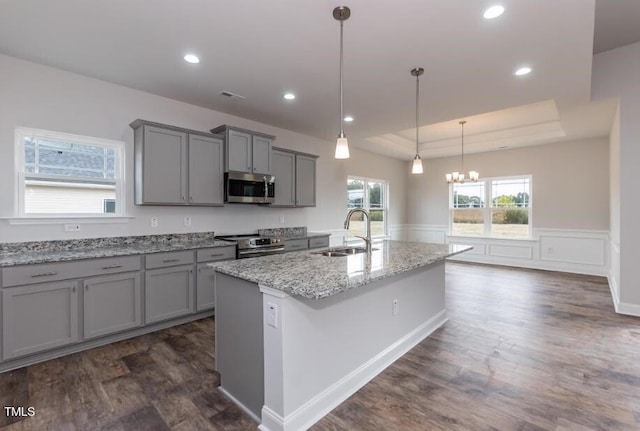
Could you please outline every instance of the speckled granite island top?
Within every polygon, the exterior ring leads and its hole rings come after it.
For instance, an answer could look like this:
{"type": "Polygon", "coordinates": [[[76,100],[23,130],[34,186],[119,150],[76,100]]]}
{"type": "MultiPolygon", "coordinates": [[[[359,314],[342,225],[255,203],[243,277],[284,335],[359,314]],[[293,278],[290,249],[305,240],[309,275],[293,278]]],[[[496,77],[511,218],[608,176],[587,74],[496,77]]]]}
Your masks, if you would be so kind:
{"type": "Polygon", "coordinates": [[[215,239],[213,232],[199,233],[156,235],[65,240],[0,244],[0,267],[57,262],[97,258],[145,254],[227,246],[232,246],[236,243],[215,239]]]}
{"type": "Polygon", "coordinates": [[[216,271],[288,293],[312,299],[320,299],[366,285],[371,282],[389,277],[440,261],[450,256],[470,250],[471,246],[433,244],[397,241],[385,241],[373,244],[374,249],[370,256],[359,254],[342,257],[331,257],[323,256],[321,251],[304,251],[254,258],[210,264],[216,271]]]}

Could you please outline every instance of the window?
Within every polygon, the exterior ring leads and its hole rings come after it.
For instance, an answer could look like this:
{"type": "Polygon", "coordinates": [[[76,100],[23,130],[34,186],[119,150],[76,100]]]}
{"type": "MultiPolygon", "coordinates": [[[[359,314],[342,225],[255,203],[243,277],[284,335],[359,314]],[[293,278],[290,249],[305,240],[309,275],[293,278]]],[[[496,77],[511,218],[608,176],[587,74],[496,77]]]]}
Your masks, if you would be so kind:
{"type": "Polygon", "coordinates": [[[123,142],[106,140],[35,129],[17,128],[16,133],[16,144],[18,180],[18,215],[23,216],[107,216],[122,215],[123,142]]]}
{"type": "MultiPolygon", "coordinates": [[[[387,181],[354,177],[348,177],[347,182],[347,205],[348,209],[357,208],[362,208],[368,210],[371,218],[371,233],[372,237],[378,237],[385,236],[387,232],[386,222],[387,218],[387,196],[388,188],[387,181]]],[[[366,231],[364,215],[355,213],[351,218],[348,236],[364,236],[366,231]]]]}
{"type": "Polygon", "coordinates": [[[462,236],[486,236],[502,238],[522,239],[531,237],[531,177],[527,176],[515,177],[485,178],[475,183],[451,184],[450,227],[451,235],[462,236]]]}

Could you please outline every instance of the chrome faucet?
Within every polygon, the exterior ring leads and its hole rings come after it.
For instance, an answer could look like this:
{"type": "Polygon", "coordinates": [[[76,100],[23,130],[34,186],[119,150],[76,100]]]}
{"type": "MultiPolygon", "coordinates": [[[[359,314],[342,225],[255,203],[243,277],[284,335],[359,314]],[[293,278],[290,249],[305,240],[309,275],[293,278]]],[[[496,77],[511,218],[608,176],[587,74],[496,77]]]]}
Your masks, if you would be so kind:
{"type": "Polygon", "coordinates": [[[363,239],[365,241],[367,254],[371,254],[372,249],[371,242],[371,229],[370,216],[367,210],[360,208],[352,208],[348,213],[346,219],[344,223],[344,228],[349,229],[350,219],[353,214],[357,212],[361,212],[366,218],[366,237],[356,235],[356,237],[363,239]]]}

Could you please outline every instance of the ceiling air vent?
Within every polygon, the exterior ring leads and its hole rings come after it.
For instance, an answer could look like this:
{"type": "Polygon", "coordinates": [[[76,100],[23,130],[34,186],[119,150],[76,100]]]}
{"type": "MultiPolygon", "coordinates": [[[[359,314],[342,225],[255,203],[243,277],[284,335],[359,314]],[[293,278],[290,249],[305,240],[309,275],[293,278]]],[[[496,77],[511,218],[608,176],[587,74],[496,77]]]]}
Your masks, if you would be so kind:
{"type": "Polygon", "coordinates": [[[228,91],[221,91],[219,94],[228,98],[232,100],[244,100],[245,98],[244,96],[228,91]]]}

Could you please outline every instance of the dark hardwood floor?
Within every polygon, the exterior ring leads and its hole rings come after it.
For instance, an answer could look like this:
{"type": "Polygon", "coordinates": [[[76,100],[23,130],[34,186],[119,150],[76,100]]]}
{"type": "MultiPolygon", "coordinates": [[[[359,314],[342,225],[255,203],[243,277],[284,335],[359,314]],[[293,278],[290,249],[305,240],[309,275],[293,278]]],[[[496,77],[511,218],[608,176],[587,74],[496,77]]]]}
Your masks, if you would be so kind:
{"type": "MultiPolygon", "coordinates": [[[[640,430],[640,319],[615,314],[605,278],[447,262],[447,303],[450,321],[312,427],[314,431],[341,430],[640,430]]],[[[219,379],[214,370],[213,346],[214,340],[213,319],[204,320],[13,371],[0,375],[0,406],[35,406],[35,417],[10,418],[0,412],[0,430],[254,430],[257,426],[216,390],[219,379]]]]}

